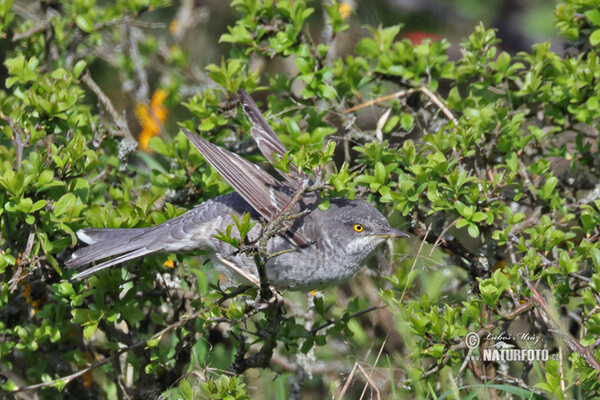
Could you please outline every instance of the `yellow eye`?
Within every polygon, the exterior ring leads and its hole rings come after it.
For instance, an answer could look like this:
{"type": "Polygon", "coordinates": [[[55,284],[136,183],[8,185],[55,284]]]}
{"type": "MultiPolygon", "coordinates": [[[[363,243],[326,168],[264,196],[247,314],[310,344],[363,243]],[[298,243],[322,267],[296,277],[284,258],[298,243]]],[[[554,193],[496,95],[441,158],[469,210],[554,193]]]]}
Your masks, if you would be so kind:
{"type": "Polygon", "coordinates": [[[355,231],[360,233],[360,231],[361,233],[364,229],[363,225],[359,224],[355,224],[353,228],[354,228],[355,231]]]}

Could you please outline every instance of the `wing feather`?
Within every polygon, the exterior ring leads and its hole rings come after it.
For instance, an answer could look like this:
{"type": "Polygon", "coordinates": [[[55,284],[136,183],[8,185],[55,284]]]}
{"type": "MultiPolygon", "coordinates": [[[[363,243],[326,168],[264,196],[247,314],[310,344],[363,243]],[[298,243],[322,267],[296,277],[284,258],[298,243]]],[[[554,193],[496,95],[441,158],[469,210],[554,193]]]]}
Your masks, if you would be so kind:
{"type": "MultiPolygon", "coordinates": [[[[181,129],[204,157],[231,186],[259,213],[268,220],[277,217],[292,201],[295,188],[279,181],[258,166],[237,155],[211,143],[183,128],[181,129]]],[[[297,246],[305,246],[309,241],[298,229],[288,236],[297,246]]],[[[283,223],[286,228],[292,228],[292,221],[283,223]]],[[[297,213],[300,209],[297,203],[291,211],[297,213]]]]}
{"type": "MultiPolygon", "coordinates": [[[[280,158],[284,156],[287,150],[281,141],[271,128],[253,100],[243,89],[239,89],[237,93],[244,111],[253,125],[251,133],[259,149],[265,158],[271,163],[275,163],[275,158],[273,154],[280,158]]],[[[290,163],[290,167],[289,176],[282,172],[281,174],[287,181],[296,181],[307,176],[294,164],[290,163]]]]}

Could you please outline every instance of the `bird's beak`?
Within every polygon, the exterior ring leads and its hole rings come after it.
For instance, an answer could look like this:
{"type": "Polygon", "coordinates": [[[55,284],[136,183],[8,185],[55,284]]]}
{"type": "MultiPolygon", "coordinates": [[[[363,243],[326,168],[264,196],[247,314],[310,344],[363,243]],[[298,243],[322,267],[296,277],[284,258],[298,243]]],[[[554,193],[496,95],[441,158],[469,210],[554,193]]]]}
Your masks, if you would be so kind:
{"type": "Polygon", "coordinates": [[[406,233],[404,232],[393,228],[389,228],[389,230],[383,234],[387,238],[406,238],[411,237],[406,233]]]}

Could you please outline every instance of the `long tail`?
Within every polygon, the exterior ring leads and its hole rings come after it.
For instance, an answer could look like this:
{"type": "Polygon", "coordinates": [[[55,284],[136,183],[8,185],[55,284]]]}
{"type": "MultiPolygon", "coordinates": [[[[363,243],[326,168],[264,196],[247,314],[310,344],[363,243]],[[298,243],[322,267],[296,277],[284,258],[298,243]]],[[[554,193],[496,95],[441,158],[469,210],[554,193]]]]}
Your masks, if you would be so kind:
{"type": "Polygon", "coordinates": [[[86,278],[94,274],[99,271],[120,263],[152,253],[157,252],[157,247],[148,248],[148,240],[143,235],[153,228],[117,229],[105,229],[87,228],[77,232],[78,239],[90,245],[76,251],[72,256],[65,264],[69,268],[76,268],[92,262],[98,261],[110,257],[116,257],[91,267],[74,276],[72,279],[77,280],[86,278]]]}

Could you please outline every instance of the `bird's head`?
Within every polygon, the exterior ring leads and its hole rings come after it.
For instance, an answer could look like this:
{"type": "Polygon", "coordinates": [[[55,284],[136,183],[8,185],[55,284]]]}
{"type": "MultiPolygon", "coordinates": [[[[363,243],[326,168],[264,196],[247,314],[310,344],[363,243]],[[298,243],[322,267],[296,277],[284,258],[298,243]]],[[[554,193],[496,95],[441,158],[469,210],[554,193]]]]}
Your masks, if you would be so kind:
{"type": "Polygon", "coordinates": [[[381,244],[389,238],[405,238],[410,236],[399,230],[392,228],[385,216],[374,207],[365,201],[359,200],[331,199],[329,208],[323,211],[319,217],[324,234],[323,238],[328,245],[343,251],[348,257],[350,261],[357,261],[361,263],[381,244]]]}

